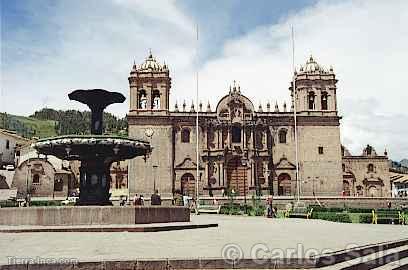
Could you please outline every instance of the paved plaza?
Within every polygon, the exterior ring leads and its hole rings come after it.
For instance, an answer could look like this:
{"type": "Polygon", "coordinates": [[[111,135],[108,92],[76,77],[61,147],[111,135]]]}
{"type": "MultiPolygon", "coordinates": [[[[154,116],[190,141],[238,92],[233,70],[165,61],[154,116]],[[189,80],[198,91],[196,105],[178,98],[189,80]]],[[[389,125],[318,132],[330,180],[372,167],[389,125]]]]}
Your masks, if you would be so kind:
{"type": "MultiPolygon", "coordinates": [[[[408,237],[408,226],[389,225],[353,224],[334,223],[320,220],[283,219],[267,219],[262,217],[225,216],[219,215],[192,216],[192,223],[218,223],[220,227],[179,231],[140,233],[119,232],[113,233],[0,233],[0,240],[0,264],[7,264],[10,257],[70,258],[81,261],[120,260],[160,258],[221,258],[231,252],[237,252],[236,248],[241,249],[244,257],[251,258],[251,252],[262,249],[263,253],[273,250],[281,250],[287,252],[295,251],[302,256],[310,255],[309,250],[325,251],[325,249],[338,250],[347,248],[352,244],[359,245],[401,239],[408,237]]],[[[294,256],[289,253],[284,256],[294,256]]]]}

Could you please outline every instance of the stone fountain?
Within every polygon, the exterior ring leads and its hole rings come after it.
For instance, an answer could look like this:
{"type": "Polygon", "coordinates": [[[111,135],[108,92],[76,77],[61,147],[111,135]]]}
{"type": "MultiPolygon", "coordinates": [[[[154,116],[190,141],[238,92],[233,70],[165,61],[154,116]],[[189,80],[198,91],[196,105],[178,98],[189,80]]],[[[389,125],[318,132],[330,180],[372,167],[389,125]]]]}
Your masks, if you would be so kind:
{"type": "Polygon", "coordinates": [[[105,108],[111,104],[124,102],[125,98],[122,94],[115,92],[111,92],[101,89],[93,89],[91,90],[76,90],[68,95],[70,99],[86,104],[91,109],[91,135],[73,135],[50,138],[41,140],[32,146],[41,154],[48,155],[53,155],[64,160],[77,160],[81,161],[80,174],[80,193],[77,205],[111,205],[109,192],[110,186],[110,167],[113,162],[127,159],[131,159],[138,156],[148,156],[151,152],[151,148],[149,143],[144,141],[116,136],[103,136],[103,112],[105,108]]]}
{"type": "MultiPolygon", "coordinates": [[[[109,105],[115,103],[123,103],[125,98],[122,94],[111,92],[101,89],[93,89],[91,90],[76,90],[69,94],[69,98],[85,104],[91,109],[92,116],[91,127],[91,135],[69,135],[39,140],[32,145],[40,154],[52,155],[65,160],[81,160],[80,175],[80,193],[78,203],[79,207],[74,206],[44,207],[12,207],[0,209],[0,225],[17,226],[23,225],[40,226],[77,226],[61,229],[70,231],[74,230],[85,231],[99,230],[124,231],[133,230],[133,227],[116,227],[110,225],[125,224],[129,225],[140,224],[175,222],[190,222],[190,211],[188,207],[168,206],[112,206],[109,193],[110,185],[110,167],[113,162],[142,156],[147,157],[153,150],[148,142],[119,136],[103,136],[103,111],[109,105]],[[78,227],[78,225],[92,226],[109,225],[109,228],[101,227],[96,228],[78,227]]],[[[45,230],[52,230],[44,227],[38,231],[45,230]]]]}

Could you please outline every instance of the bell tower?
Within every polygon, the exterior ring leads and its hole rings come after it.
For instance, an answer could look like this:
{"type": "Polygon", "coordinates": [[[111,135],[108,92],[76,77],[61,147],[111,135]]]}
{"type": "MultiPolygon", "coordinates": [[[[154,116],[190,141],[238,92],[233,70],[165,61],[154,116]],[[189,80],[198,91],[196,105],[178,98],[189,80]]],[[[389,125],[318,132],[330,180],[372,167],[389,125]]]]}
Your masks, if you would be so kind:
{"type": "Polygon", "coordinates": [[[161,65],[150,52],[148,56],[143,63],[138,67],[135,63],[133,66],[128,79],[130,87],[130,107],[129,114],[142,114],[146,113],[165,114],[169,113],[169,95],[171,84],[171,79],[169,75],[169,70],[166,64],[161,65]]]}
{"type": "MultiPolygon", "coordinates": [[[[297,112],[302,115],[334,116],[337,116],[338,111],[336,94],[337,88],[336,86],[337,80],[333,71],[333,68],[327,69],[317,63],[311,55],[305,65],[300,67],[300,68],[295,74],[296,88],[297,92],[296,105],[297,112]]],[[[292,107],[294,102],[293,85],[291,85],[289,89],[291,91],[292,101],[292,107]]]]}

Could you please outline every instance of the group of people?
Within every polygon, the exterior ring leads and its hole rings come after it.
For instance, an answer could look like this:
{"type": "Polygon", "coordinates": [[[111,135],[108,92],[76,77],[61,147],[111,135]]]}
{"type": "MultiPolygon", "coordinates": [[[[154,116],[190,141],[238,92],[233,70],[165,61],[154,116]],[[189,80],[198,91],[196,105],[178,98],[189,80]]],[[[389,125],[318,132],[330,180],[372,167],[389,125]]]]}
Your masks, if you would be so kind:
{"type": "MultiPolygon", "coordinates": [[[[150,204],[153,205],[160,205],[162,204],[162,200],[158,190],[156,189],[154,193],[151,195],[151,199],[150,204]]],[[[144,196],[141,194],[138,196],[136,193],[135,196],[133,198],[133,205],[136,206],[144,206],[145,202],[144,196]]],[[[120,205],[123,206],[126,204],[126,200],[122,199],[124,200],[121,200],[120,205]]]]}

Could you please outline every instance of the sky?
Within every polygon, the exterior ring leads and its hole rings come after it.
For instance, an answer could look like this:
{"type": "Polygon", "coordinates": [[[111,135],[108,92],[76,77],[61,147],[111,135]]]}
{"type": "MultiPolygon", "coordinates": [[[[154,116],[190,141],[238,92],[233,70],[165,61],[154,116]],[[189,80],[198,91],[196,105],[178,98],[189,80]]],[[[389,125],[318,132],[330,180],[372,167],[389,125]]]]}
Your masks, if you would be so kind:
{"type": "MultiPolygon", "coordinates": [[[[26,116],[44,107],[59,109],[87,109],[84,105],[68,100],[67,95],[72,89],[104,88],[129,95],[128,76],[134,60],[139,65],[147,56],[150,48],[159,62],[168,64],[173,83],[170,95],[172,109],[176,102],[191,104],[195,95],[195,72],[199,74],[200,99],[205,104],[209,101],[214,109],[219,99],[225,95],[234,80],[241,86],[241,92],[252,100],[256,108],[261,104],[265,108],[267,101],[281,105],[290,100],[288,88],[292,74],[291,25],[295,33],[295,66],[300,67],[311,55],[323,66],[333,68],[339,81],[337,94],[341,124],[341,142],[354,154],[360,154],[365,144],[372,144],[380,154],[387,148],[390,158],[397,160],[408,157],[408,97],[406,68],[408,61],[408,1],[354,0],[303,0],[297,1],[241,0],[162,0],[149,1],[139,0],[26,0],[1,0],[1,66],[0,111],[26,116]],[[198,42],[196,38],[196,25],[198,25],[198,42]]],[[[127,112],[129,104],[110,105],[107,111],[123,117],[127,112]]]]}

